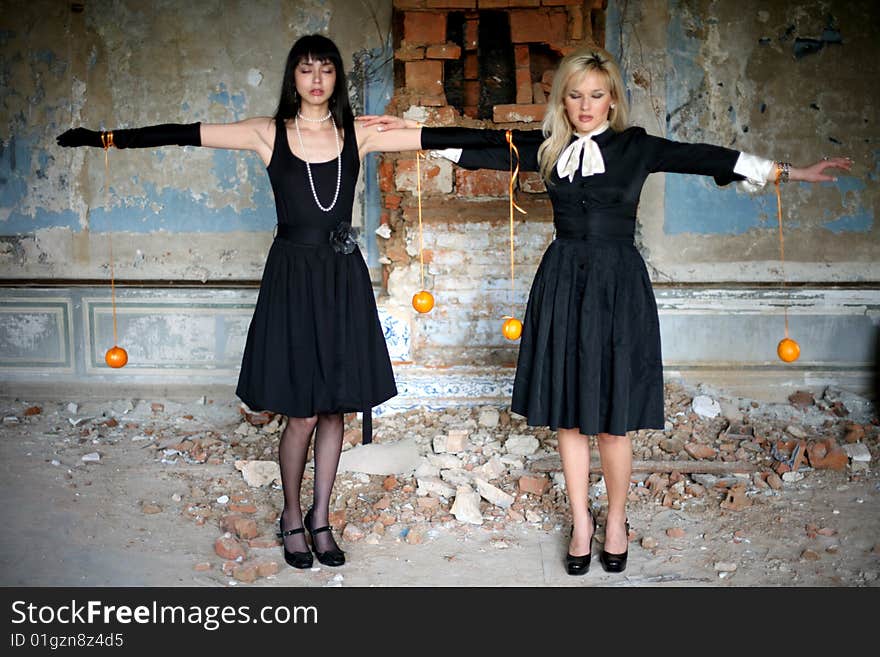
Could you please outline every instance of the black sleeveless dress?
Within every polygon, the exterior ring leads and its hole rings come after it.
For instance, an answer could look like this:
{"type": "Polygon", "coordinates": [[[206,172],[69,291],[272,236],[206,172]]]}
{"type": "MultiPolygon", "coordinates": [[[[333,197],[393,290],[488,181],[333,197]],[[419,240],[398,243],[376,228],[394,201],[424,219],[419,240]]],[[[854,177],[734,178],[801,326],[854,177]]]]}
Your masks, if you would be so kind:
{"type": "MultiPolygon", "coordinates": [[[[712,176],[720,186],[744,178],[733,171],[740,152],[714,145],[681,143],[649,135],[643,128],[633,127],[620,132],[610,130],[592,137],[603,155],[606,172],[584,177],[579,170],[572,181],[559,178],[554,168],[548,187],[556,235],[541,259],[529,293],[510,408],[527,419],[528,425],[572,429],[586,435],[602,433],[621,435],[636,429],[664,429],[664,395],[659,317],[646,264],[634,243],[638,202],[646,177],[653,172],[687,173],[712,176]]],[[[457,165],[467,168],[510,169],[510,153],[504,131],[455,128],[432,128],[422,130],[422,147],[464,147],[457,165]]],[[[511,134],[519,152],[520,170],[539,171],[538,150],[544,139],[540,131],[515,131],[511,134]]]]}
{"type": "MultiPolygon", "coordinates": [[[[267,168],[276,201],[278,230],[267,257],[255,311],[249,327],[236,393],[253,410],[267,410],[293,417],[309,417],[318,413],[365,411],[364,441],[369,442],[369,409],[398,394],[366,264],[357,246],[349,253],[335,249],[329,240],[334,229],[350,228],[355,187],[360,165],[353,121],[344,126],[341,181],[337,203],[329,213],[318,208],[310,187],[305,162],[291,153],[284,122],[277,122],[272,158],[267,168]]],[[[316,192],[325,208],[332,202],[337,180],[337,159],[310,164],[316,192]]]]}

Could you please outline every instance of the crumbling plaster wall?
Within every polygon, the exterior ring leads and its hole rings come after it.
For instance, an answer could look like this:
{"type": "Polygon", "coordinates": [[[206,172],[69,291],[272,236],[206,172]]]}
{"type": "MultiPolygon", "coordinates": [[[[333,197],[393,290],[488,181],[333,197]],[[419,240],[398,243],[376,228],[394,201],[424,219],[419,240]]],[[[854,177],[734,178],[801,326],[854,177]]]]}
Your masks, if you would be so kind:
{"type": "Polygon", "coordinates": [[[99,149],[63,149],[55,145],[55,136],[69,127],[82,125],[96,129],[174,122],[228,122],[251,116],[271,115],[276,107],[287,54],[295,38],[310,33],[328,34],[340,46],[355,99],[362,86],[352,65],[357,54],[381,48],[390,19],[390,3],[379,0],[357,2],[310,0],[283,2],[278,0],[189,2],[124,0],[69,3],[42,0],[5,2],[0,22],[0,75],[4,92],[0,104],[0,277],[8,279],[104,279],[107,274],[109,235],[112,230],[116,275],[121,279],[259,280],[275,220],[274,202],[263,164],[255,154],[195,148],[167,148],[148,151],[110,151],[110,194],[105,193],[104,157],[99,149]]]}
{"type": "MultiPolygon", "coordinates": [[[[851,174],[821,185],[791,184],[782,188],[787,280],[807,282],[876,282],[878,278],[878,180],[880,157],[878,124],[880,51],[876,31],[880,21],[880,5],[870,0],[794,0],[721,2],[709,0],[648,0],[641,2],[616,2],[609,5],[608,48],[622,59],[633,108],[633,122],[672,139],[713,143],[803,165],[826,155],[849,155],[856,161],[851,174]]],[[[774,282],[780,279],[776,200],[771,186],[753,197],[734,188],[718,189],[711,180],[692,176],[665,175],[649,177],[640,208],[640,245],[657,282],[774,282]]]]}

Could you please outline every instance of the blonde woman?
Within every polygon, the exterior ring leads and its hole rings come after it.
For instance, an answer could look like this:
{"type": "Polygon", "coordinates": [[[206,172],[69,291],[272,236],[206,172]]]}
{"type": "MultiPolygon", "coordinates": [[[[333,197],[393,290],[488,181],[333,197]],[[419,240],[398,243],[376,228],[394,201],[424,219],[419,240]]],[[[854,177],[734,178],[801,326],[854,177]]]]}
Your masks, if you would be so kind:
{"type": "MultiPolygon", "coordinates": [[[[542,131],[512,131],[521,169],[542,172],[553,207],[556,236],[541,260],[530,291],[518,359],[511,409],[527,418],[528,424],[558,430],[558,441],[573,523],[566,561],[567,573],[581,576],[589,571],[595,523],[588,501],[590,453],[588,436],[596,434],[608,496],[605,541],[599,560],[607,572],[623,572],[627,563],[629,530],[625,505],[630,484],[632,452],[628,431],[664,428],[664,402],[659,321],[651,284],[645,264],[633,242],[639,196],[647,176],[655,171],[713,176],[719,185],[741,180],[760,185],[781,175],[783,180],[814,182],[834,180],[823,172],[832,167],[848,170],[852,161],[833,157],[802,169],[713,145],[679,143],[647,134],[643,128],[628,126],[626,96],[618,65],[606,51],[596,48],[577,51],[563,59],[553,82],[542,131]]],[[[510,163],[505,131],[456,128],[421,128],[393,117],[360,117],[365,124],[399,135],[395,150],[409,149],[418,133],[421,148],[436,149],[465,168],[509,169],[510,163]]]]}

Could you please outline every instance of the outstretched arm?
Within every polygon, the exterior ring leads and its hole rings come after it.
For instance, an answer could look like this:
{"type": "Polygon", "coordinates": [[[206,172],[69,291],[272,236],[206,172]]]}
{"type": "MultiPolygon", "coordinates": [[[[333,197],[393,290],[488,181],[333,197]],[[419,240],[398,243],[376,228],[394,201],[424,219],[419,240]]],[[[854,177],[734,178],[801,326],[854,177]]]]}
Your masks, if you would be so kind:
{"type": "Polygon", "coordinates": [[[267,165],[270,160],[274,136],[274,125],[271,118],[260,117],[227,124],[165,124],[108,131],[93,131],[81,127],[69,130],[57,137],[57,144],[66,147],[89,146],[94,147],[141,148],[150,148],[168,145],[186,145],[256,151],[267,165]]]}

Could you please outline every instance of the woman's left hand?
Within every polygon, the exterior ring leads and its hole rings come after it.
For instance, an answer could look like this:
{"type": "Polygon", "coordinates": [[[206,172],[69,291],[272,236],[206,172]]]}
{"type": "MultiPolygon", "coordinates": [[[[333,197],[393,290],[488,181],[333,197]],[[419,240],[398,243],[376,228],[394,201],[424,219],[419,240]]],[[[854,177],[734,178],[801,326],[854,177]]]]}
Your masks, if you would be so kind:
{"type": "Polygon", "coordinates": [[[808,182],[832,182],[837,180],[836,176],[829,175],[824,173],[826,169],[835,168],[846,171],[850,171],[854,161],[848,157],[832,157],[830,158],[825,158],[805,168],[792,168],[790,174],[790,180],[794,180],[808,182]]]}

